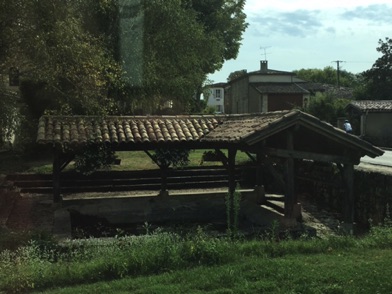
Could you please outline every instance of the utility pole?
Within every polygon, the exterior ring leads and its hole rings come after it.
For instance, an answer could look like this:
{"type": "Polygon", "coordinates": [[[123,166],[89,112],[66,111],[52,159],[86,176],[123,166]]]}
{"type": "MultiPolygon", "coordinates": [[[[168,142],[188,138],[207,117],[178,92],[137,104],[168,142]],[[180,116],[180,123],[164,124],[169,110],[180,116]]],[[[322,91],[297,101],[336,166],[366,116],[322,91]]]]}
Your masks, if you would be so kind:
{"type": "Polygon", "coordinates": [[[340,63],[344,62],[346,61],[337,60],[335,61],[331,61],[334,62],[337,64],[337,85],[339,88],[340,82],[340,63]]]}

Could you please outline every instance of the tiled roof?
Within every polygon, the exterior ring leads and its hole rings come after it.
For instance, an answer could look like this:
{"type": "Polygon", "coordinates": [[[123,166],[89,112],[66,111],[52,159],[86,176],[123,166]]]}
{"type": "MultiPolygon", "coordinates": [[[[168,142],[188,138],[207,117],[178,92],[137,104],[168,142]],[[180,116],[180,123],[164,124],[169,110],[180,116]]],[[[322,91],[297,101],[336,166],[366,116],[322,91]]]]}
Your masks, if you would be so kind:
{"type": "Polygon", "coordinates": [[[262,70],[253,71],[248,73],[250,75],[261,75],[288,75],[292,76],[296,75],[292,72],[278,70],[270,69],[268,68],[266,71],[262,70]]]}
{"type": "Polygon", "coordinates": [[[213,132],[211,132],[202,139],[210,142],[217,141],[238,142],[256,132],[261,131],[269,126],[273,123],[278,123],[281,119],[286,117],[291,111],[274,111],[276,112],[261,113],[244,115],[230,116],[213,132]]]}
{"type": "Polygon", "coordinates": [[[39,121],[37,143],[57,143],[80,144],[88,142],[123,143],[165,142],[196,141],[215,128],[220,124],[223,117],[219,118],[215,116],[176,116],[168,117],[162,116],[158,117],[138,116],[109,116],[105,117],[83,116],[42,116],[39,121]]]}
{"type": "Polygon", "coordinates": [[[80,145],[90,142],[102,142],[112,144],[128,144],[132,145],[148,143],[153,144],[162,142],[167,143],[179,142],[220,143],[224,144],[231,143],[238,143],[245,144],[250,146],[262,139],[278,133],[289,127],[299,124],[305,126],[315,134],[321,135],[332,140],[359,150],[364,154],[373,157],[382,154],[381,150],[355,136],[347,135],[344,131],[337,129],[331,125],[324,122],[315,117],[297,110],[290,111],[280,111],[264,113],[227,115],[185,116],[109,116],[105,117],[89,116],[44,116],[39,119],[37,142],[44,144],[63,144],[80,145]]]}
{"type": "Polygon", "coordinates": [[[295,83],[258,83],[253,85],[257,88],[258,92],[259,91],[262,93],[308,93],[308,91],[299,85],[295,83]]]}
{"type": "Polygon", "coordinates": [[[354,101],[350,103],[348,107],[352,107],[360,111],[379,112],[392,112],[392,100],[361,100],[359,101],[354,101]]]}
{"type": "Polygon", "coordinates": [[[331,94],[338,98],[351,99],[353,99],[353,89],[346,87],[332,85],[323,83],[305,82],[303,83],[299,83],[299,85],[309,91],[314,93],[319,92],[331,94]]]}

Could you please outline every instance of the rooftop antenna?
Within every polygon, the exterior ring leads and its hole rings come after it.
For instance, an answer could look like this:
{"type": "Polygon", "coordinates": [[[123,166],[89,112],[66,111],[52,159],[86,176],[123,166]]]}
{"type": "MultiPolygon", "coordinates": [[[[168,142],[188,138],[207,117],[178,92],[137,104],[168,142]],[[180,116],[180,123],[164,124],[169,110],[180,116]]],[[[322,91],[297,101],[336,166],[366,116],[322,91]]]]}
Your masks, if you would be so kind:
{"type": "Polygon", "coordinates": [[[262,47],[261,45],[260,49],[264,51],[264,60],[267,61],[267,54],[271,54],[268,52],[266,52],[266,49],[270,48],[272,46],[268,46],[262,47]]]}
{"type": "Polygon", "coordinates": [[[340,82],[340,63],[344,62],[346,62],[341,60],[338,60],[334,61],[331,62],[335,62],[337,65],[337,85],[339,88],[340,82]]]}

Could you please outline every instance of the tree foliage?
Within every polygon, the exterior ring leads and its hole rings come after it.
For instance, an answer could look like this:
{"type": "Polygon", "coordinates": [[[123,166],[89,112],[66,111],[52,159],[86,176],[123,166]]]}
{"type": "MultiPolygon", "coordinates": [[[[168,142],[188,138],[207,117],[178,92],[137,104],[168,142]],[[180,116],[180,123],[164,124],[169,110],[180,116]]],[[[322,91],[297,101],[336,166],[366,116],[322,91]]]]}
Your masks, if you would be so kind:
{"type": "Polygon", "coordinates": [[[305,112],[309,113],[314,116],[335,126],[337,125],[337,121],[339,117],[345,117],[345,107],[349,104],[350,100],[342,99],[337,98],[332,95],[328,94],[317,93],[316,96],[311,99],[308,105],[304,110],[305,112]]]}
{"type": "Polygon", "coordinates": [[[76,171],[87,175],[99,169],[110,169],[110,164],[111,166],[116,158],[114,151],[109,147],[104,144],[88,144],[81,150],[76,154],[75,159],[75,167],[76,171]]]}
{"type": "Polygon", "coordinates": [[[237,78],[247,74],[247,70],[245,69],[236,71],[230,73],[227,79],[227,82],[229,82],[237,78]]]}
{"type": "Polygon", "coordinates": [[[379,39],[379,47],[377,47],[377,51],[383,55],[376,60],[371,69],[363,72],[362,75],[365,83],[359,94],[359,99],[382,100],[388,100],[392,99],[391,92],[392,94],[392,39],[388,38],[385,38],[385,41],[379,39]]]}
{"type": "Polygon", "coordinates": [[[167,168],[170,166],[177,167],[186,166],[189,162],[189,156],[190,150],[188,149],[174,149],[160,148],[155,150],[154,155],[153,153],[152,158],[160,167],[167,168]]]}
{"type": "MultiPolygon", "coordinates": [[[[118,0],[72,0],[68,1],[46,0],[18,0],[12,1],[0,0],[0,35],[1,39],[0,58],[0,67],[2,74],[12,67],[19,68],[22,79],[37,82],[53,100],[48,107],[58,110],[67,109],[72,113],[81,114],[99,114],[112,112],[113,100],[127,101],[129,105],[137,105],[125,111],[148,106],[153,110],[168,100],[175,101],[185,106],[195,94],[201,93],[203,83],[207,75],[220,68],[225,60],[231,59],[237,56],[243,33],[247,25],[243,11],[245,0],[147,0],[133,1],[128,12],[131,16],[143,13],[142,33],[142,83],[136,87],[124,79],[122,51],[120,45],[121,30],[131,30],[135,28],[120,28],[121,17],[120,4],[126,2],[118,0]]],[[[130,64],[125,68],[134,68],[136,64],[130,64]]]]}
{"type": "Polygon", "coordinates": [[[150,0],[144,2],[145,23],[144,28],[144,88],[149,97],[157,97],[163,100],[173,100],[182,104],[191,103],[189,99],[195,96],[198,101],[202,91],[202,87],[207,75],[222,67],[224,60],[236,58],[241,43],[242,35],[247,25],[243,11],[244,1],[222,0],[207,1],[203,0],[170,0],[164,1],[150,0]]]}
{"type": "MultiPolygon", "coordinates": [[[[334,85],[338,85],[337,75],[337,70],[330,66],[328,66],[323,69],[301,69],[292,72],[296,74],[296,76],[309,82],[314,82],[327,84],[334,85]]],[[[348,72],[345,70],[339,70],[339,86],[349,87],[354,88],[358,85],[358,77],[352,73],[348,72]]]]}
{"type": "Polygon", "coordinates": [[[99,35],[95,36],[87,30],[84,23],[85,15],[81,9],[80,1],[32,0],[16,1],[2,1],[0,10],[13,13],[7,20],[7,15],[1,15],[2,31],[7,37],[4,41],[6,50],[1,66],[3,73],[6,68],[14,67],[18,68],[22,79],[44,84],[47,92],[51,94],[56,103],[51,104],[58,109],[67,104],[73,113],[100,113],[105,112],[104,106],[106,101],[108,87],[117,81],[119,74],[120,67],[116,64],[99,35]]]}

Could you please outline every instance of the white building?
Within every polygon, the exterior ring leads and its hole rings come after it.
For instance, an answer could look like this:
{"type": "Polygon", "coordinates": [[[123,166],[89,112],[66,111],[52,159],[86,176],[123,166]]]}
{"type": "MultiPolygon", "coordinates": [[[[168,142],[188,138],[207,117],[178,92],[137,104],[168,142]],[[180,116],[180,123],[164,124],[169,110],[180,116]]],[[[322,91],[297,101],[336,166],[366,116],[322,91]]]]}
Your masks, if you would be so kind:
{"type": "Polygon", "coordinates": [[[217,83],[209,86],[209,95],[207,98],[207,106],[209,106],[215,108],[216,113],[225,113],[224,104],[225,89],[226,83],[217,83]]]}

